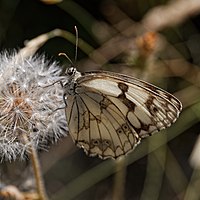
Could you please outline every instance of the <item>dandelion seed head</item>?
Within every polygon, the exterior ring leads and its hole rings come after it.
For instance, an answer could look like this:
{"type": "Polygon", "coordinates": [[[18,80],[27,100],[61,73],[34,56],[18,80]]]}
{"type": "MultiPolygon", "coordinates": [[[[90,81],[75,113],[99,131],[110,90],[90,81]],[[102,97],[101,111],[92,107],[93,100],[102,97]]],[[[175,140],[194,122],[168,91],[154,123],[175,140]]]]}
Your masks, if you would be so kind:
{"type": "Polygon", "coordinates": [[[66,135],[67,131],[67,126],[65,116],[64,109],[57,109],[60,108],[64,108],[62,89],[59,84],[52,84],[60,79],[60,70],[56,63],[50,63],[43,57],[39,57],[21,58],[15,56],[18,54],[9,55],[3,52],[0,56],[0,155],[1,159],[5,159],[10,160],[15,159],[18,157],[22,157],[29,151],[30,145],[34,146],[36,148],[44,148],[49,141],[56,141],[61,137],[66,135]]]}

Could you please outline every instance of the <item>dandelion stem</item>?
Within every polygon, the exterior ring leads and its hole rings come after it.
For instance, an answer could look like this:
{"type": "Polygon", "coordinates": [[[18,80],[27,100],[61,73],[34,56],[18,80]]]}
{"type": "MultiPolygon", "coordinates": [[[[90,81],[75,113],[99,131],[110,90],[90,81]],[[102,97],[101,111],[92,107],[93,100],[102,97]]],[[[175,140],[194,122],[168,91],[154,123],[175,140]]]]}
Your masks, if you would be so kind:
{"type": "Polygon", "coordinates": [[[43,179],[42,176],[41,169],[38,157],[38,155],[34,147],[32,145],[31,148],[30,158],[32,162],[34,174],[38,192],[39,195],[41,200],[48,200],[48,199],[44,185],[43,179]]]}
{"type": "MultiPolygon", "coordinates": [[[[48,200],[47,193],[46,195],[46,190],[44,184],[43,178],[42,176],[41,169],[38,156],[37,152],[33,145],[30,145],[30,151],[29,156],[31,160],[34,174],[37,190],[39,197],[40,200],[48,200]]],[[[29,142],[29,141],[26,135],[24,133],[24,139],[26,143],[29,142]]]]}

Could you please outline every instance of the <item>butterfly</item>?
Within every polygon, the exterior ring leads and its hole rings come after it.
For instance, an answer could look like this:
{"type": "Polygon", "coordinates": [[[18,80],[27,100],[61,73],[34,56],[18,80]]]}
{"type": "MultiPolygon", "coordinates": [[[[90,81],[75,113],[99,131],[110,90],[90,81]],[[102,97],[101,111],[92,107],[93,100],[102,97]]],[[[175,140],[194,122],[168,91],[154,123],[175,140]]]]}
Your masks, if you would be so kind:
{"type": "Polygon", "coordinates": [[[98,156],[103,159],[110,158],[114,158],[115,159],[132,151],[140,143],[143,138],[150,136],[154,133],[170,126],[175,122],[181,112],[182,106],[181,102],[171,94],[151,84],[133,77],[116,73],[105,71],[94,71],[81,73],[77,71],[75,67],[71,67],[66,70],[67,81],[63,84],[63,86],[66,116],[70,134],[76,145],[84,149],[87,155],[92,156],[98,156]]]}

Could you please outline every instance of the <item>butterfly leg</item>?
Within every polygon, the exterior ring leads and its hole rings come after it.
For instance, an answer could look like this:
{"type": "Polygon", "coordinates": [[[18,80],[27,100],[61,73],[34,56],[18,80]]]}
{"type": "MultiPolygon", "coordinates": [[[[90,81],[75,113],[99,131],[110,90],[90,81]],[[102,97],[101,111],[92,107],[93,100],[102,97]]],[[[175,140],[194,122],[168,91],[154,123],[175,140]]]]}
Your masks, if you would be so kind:
{"type": "Polygon", "coordinates": [[[64,92],[63,96],[63,100],[66,106],[67,106],[67,102],[65,96],[66,98],[66,94],[64,92]]]}
{"type": "MultiPolygon", "coordinates": [[[[64,93],[63,96],[63,100],[66,106],[67,106],[66,98],[64,97],[66,97],[66,93],[64,93]]],[[[60,83],[60,84],[63,89],[64,87],[64,86],[61,80],[60,83]]]]}

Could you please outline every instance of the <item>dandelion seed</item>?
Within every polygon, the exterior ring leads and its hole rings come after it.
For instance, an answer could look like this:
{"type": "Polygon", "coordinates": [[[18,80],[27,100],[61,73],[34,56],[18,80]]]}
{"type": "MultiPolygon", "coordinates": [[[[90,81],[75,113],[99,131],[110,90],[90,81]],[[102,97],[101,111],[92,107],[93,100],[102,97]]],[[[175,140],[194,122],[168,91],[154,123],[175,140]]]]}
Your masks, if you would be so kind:
{"type": "Polygon", "coordinates": [[[52,84],[60,79],[59,74],[60,74],[60,70],[56,63],[48,63],[44,57],[32,57],[24,59],[20,58],[16,59],[16,53],[11,56],[6,53],[2,53],[0,56],[0,159],[12,160],[27,154],[31,144],[35,148],[45,148],[48,141],[58,141],[56,140],[67,133],[67,126],[65,116],[64,109],[57,109],[64,106],[62,88],[57,84],[50,86],[52,84]],[[28,144],[26,140],[26,139],[28,139],[28,144]],[[50,87],[43,87],[48,86],[50,87]]]}

